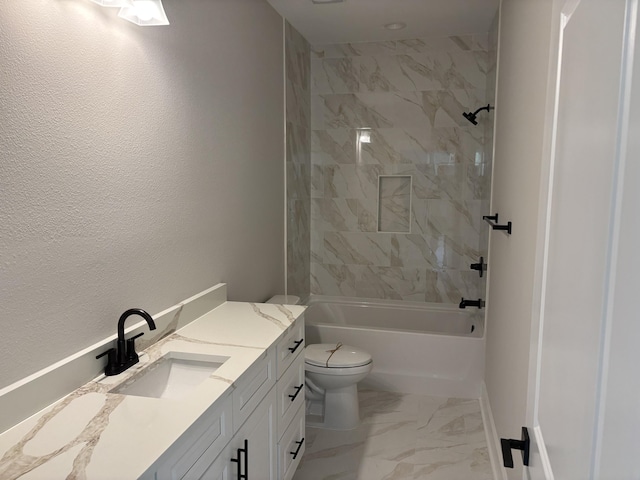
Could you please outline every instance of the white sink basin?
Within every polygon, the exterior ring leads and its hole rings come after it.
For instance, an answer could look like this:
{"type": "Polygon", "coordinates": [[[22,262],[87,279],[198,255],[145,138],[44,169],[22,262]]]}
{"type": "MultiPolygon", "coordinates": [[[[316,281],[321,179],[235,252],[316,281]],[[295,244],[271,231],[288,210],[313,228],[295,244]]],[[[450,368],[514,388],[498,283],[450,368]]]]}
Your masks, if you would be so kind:
{"type": "Polygon", "coordinates": [[[181,352],[169,352],[123,384],[110,391],[114,393],[146,397],[172,399],[179,399],[198,386],[220,367],[230,357],[196,354],[181,352]]]}

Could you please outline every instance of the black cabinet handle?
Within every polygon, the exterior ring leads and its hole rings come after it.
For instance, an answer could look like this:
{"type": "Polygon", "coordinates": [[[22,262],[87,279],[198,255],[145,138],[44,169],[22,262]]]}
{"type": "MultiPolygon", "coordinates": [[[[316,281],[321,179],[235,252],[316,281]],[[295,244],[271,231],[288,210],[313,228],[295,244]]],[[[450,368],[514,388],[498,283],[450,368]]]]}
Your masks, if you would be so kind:
{"type": "Polygon", "coordinates": [[[304,339],[300,339],[300,340],[293,342],[295,343],[295,347],[289,347],[288,350],[292,353],[294,353],[300,346],[304,341],[304,339]]]}
{"type": "Polygon", "coordinates": [[[288,395],[292,402],[295,401],[296,398],[304,386],[304,383],[296,387],[295,388],[296,392],[292,395],[288,395]]]}
{"type": "Polygon", "coordinates": [[[237,454],[238,458],[232,458],[230,462],[238,463],[237,476],[237,480],[248,480],[248,441],[246,438],[244,441],[244,448],[237,448],[237,454]],[[242,454],[244,454],[244,461],[241,463],[242,454]],[[241,471],[244,470],[244,473],[241,471]]]}
{"type": "Polygon", "coordinates": [[[291,455],[293,455],[293,459],[295,460],[299,453],[305,440],[304,436],[301,440],[302,441],[297,441],[295,442],[298,446],[295,451],[296,452],[290,452],[291,455]]]}
{"type": "Polygon", "coordinates": [[[242,478],[245,480],[249,479],[248,478],[248,441],[246,438],[244,441],[244,474],[242,478]]]}
{"type": "Polygon", "coordinates": [[[528,466],[529,462],[530,438],[526,427],[522,427],[522,433],[521,440],[509,439],[501,439],[501,446],[503,457],[503,463],[506,468],[513,468],[514,466],[511,449],[517,449],[522,451],[523,465],[528,466]]]}

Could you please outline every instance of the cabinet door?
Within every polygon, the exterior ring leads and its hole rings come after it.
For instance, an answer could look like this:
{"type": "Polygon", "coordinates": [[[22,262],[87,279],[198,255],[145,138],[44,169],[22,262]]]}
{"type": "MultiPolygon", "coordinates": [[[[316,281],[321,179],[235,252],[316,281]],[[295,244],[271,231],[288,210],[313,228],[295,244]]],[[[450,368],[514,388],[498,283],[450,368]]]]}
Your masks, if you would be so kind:
{"type": "Polygon", "coordinates": [[[251,414],[221,454],[213,460],[207,451],[194,465],[184,478],[191,480],[209,479],[222,480],[232,479],[261,480],[277,480],[276,429],[276,419],[275,388],[273,388],[251,414]]]}
{"type": "Polygon", "coordinates": [[[278,427],[278,438],[280,438],[291,422],[299,409],[304,404],[305,396],[304,386],[305,384],[304,355],[300,353],[278,381],[276,385],[277,399],[278,427]]]}
{"type": "Polygon", "coordinates": [[[305,346],[304,339],[304,319],[301,315],[296,321],[289,331],[280,339],[276,347],[277,365],[277,378],[280,378],[299,353],[303,351],[305,346]]]}
{"type": "Polygon", "coordinates": [[[255,409],[269,391],[275,384],[275,369],[276,357],[274,348],[269,348],[264,357],[258,361],[236,381],[236,388],[233,392],[233,421],[234,431],[237,431],[255,409]]]}
{"type": "Polygon", "coordinates": [[[305,451],[305,408],[301,404],[298,410],[290,425],[284,433],[278,444],[278,449],[280,480],[290,480],[293,476],[298,466],[305,451]]]}
{"type": "Polygon", "coordinates": [[[232,437],[232,405],[230,395],[219,404],[210,407],[175,443],[154,465],[147,473],[157,480],[175,480],[182,479],[200,457],[205,454],[212,460],[217,457],[232,437]],[[155,476],[151,475],[155,470],[155,476]]]}
{"type": "Polygon", "coordinates": [[[236,480],[235,472],[229,459],[235,454],[235,450],[232,450],[228,445],[213,462],[206,462],[202,459],[197,462],[191,470],[185,475],[184,480],[236,480]]]}
{"type": "MultiPolygon", "coordinates": [[[[250,416],[231,441],[232,448],[241,449],[247,448],[247,452],[242,452],[240,464],[241,468],[240,473],[248,480],[277,480],[277,453],[276,410],[276,391],[274,387],[250,416]]],[[[236,463],[231,469],[236,473],[236,463]]]]}

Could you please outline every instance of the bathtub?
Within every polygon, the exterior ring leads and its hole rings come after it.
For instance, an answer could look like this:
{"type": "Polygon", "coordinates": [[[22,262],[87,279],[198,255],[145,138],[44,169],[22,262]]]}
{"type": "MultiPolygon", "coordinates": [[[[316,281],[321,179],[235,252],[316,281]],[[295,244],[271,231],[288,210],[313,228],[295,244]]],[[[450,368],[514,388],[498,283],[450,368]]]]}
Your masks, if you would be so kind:
{"type": "Polygon", "coordinates": [[[459,309],[457,305],[450,305],[409,302],[369,300],[322,296],[311,296],[307,302],[308,307],[305,313],[306,343],[342,343],[363,348],[371,354],[373,359],[373,370],[360,386],[383,390],[428,395],[467,398],[479,398],[484,374],[484,354],[485,348],[483,311],[475,309],[459,309]]]}

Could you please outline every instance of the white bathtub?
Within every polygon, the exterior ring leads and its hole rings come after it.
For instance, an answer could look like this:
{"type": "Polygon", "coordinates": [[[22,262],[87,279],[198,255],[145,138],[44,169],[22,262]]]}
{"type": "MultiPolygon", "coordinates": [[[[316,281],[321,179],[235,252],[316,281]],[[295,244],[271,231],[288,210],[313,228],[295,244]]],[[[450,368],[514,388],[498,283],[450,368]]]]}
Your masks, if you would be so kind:
{"type": "Polygon", "coordinates": [[[310,307],[305,311],[306,333],[306,343],[342,343],[363,348],[372,355],[374,368],[361,386],[393,391],[452,397],[479,398],[484,374],[484,353],[485,349],[483,311],[472,309],[461,310],[455,305],[432,304],[413,302],[383,301],[321,296],[311,296],[307,303],[310,307]]]}

